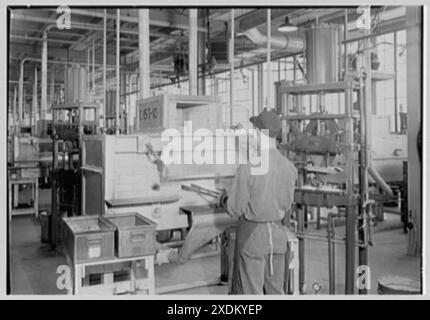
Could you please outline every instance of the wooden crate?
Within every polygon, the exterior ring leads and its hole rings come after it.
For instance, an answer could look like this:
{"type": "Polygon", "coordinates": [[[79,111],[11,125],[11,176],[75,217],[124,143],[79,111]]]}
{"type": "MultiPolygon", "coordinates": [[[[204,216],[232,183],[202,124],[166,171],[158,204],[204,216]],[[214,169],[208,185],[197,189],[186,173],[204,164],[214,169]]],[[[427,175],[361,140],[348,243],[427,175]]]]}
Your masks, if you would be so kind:
{"type": "Polygon", "coordinates": [[[111,260],[74,264],[67,255],[67,261],[72,270],[73,280],[72,286],[67,294],[82,295],[90,295],[94,294],[101,295],[111,295],[142,294],[151,295],[155,292],[154,269],[154,255],[120,259],[116,258],[111,260]]]}

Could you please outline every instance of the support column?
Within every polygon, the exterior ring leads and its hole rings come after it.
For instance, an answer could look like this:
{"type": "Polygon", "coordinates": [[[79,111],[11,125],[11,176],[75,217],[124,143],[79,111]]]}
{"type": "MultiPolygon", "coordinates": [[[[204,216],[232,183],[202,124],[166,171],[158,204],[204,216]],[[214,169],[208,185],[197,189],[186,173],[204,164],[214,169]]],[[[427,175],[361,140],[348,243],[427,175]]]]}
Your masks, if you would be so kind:
{"type": "Polygon", "coordinates": [[[267,97],[266,104],[268,108],[273,108],[271,95],[270,93],[272,88],[271,73],[271,9],[267,9],[267,97]]]}
{"type": "Polygon", "coordinates": [[[48,53],[48,49],[47,34],[48,30],[46,28],[43,33],[42,55],[41,74],[41,102],[40,119],[42,120],[46,119],[47,101],[47,79],[48,53]]]}
{"type": "Polygon", "coordinates": [[[92,91],[94,95],[96,94],[95,89],[96,89],[95,86],[95,42],[93,39],[92,48],[92,91]]]}
{"type": "Polygon", "coordinates": [[[33,96],[32,101],[31,120],[31,124],[30,122],[31,127],[35,126],[35,132],[37,132],[36,123],[37,125],[36,118],[36,117],[38,105],[37,97],[38,99],[37,92],[37,85],[38,81],[37,72],[37,68],[35,67],[34,71],[33,96]]]}
{"type": "Polygon", "coordinates": [[[409,233],[410,238],[408,251],[410,255],[416,256],[420,256],[422,251],[421,236],[422,225],[421,221],[422,211],[421,195],[422,175],[422,148],[419,152],[418,145],[418,135],[422,130],[422,111],[423,105],[421,88],[422,86],[422,70],[426,70],[425,60],[423,65],[422,52],[421,30],[422,18],[422,7],[416,6],[407,6],[406,11],[407,41],[407,119],[408,153],[408,209],[410,213],[410,218],[413,228],[409,233]]]}
{"type": "Polygon", "coordinates": [[[15,85],[14,91],[14,95],[12,105],[12,124],[13,128],[12,132],[15,133],[16,133],[16,122],[17,104],[17,88],[15,85]]]}
{"type": "Polygon", "coordinates": [[[233,125],[233,116],[234,94],[234,54],[235,38],[234,40],[235,32],[235,13],[234,9],[231,9],[231,16],[230,29],[231,33],[230,36],[229,53],[230,75],[230,122],[229,120],[230,125],[233,125]]]}
{"type": "Polygon", "coordinates": [[[108,10],[104,9],[103,30],[103,108],[101,109],[100,116],[101,121],[100,126],[103,129],[105,126],[106,104],[107,102],[106,96],[107,90],[106,75],[107,43],[107,11],[108,10]]]}
{"type": "Polygon", "coordinates": [[[258,80],[257,78],[258,91],[257,89],[258,95],[258,113],[262,112],[264,108],[264,103],[263,80],[264,80],[263,73],[263,66],[261,63],[257,65],[257,72],[258,80]]]}
{"type": "MultiPolygon", "coordinates": [[[[206,67],[206,47],[207,33],[203,32],[198,32],[198,67],[201,66],[201,76],[197,79],[198,91],[198,95],[206,95],[206,80],[205,75],[206,67]]],[[[201,14],[199,20],[203,21],[203,24],[206,28],[207,24],[208,18],[206,13],[208,9],[200,9],[201,14]]]]}
{"type": "Polygon", "coordinates": [[[149,9],[138,9],[139,21],[139,67],[140,89],[140,99],[148,98],[150,95],[150,47],[149,24],[150,19],[149,16],[149,9]]]}
{"type": "Polygon", "coordinates": [[[198,34],[197,30],[198,18],[198,9],[189,9],[189,48],[188,53],[189,75],[189,95],[197,95],[197,89],[198,67],[198,58],[197,54],[198,48],[197,43],[198,45],[198,34]]]}
{"type": "Polygon", "coordinates": [[[50,91],[50,110],[52,110],[52,106],[53,106],[55,102],[54,103],[55,91],[55,75],[54,66],[52,66],[51,74],[50,91]]]}
{"type": "Polygon", "coordinates": [[[24,61],[25,60],[21,61],[20,70],[19,82],[18,99],[18,128],[17,132],[20,132],[22,124],[23,101],[24,91],[23,83],[24,75],[24,61]]]}
{"type": "Polygon", "coordinates": [[[120,125],[119,121],[120,99],[120,9],[117,9],[117,15],[116,36],[116,103],[115,108],[116,106],[115,113],[115,134],[119,134],[120,125]]]}
{"type": "MultiPolygon", "coordinates": [[[[346,206],[346,222],[345,231],[346,235],[345,248],[345,294],[354,294],[355,256],[355,229],[356,207],[351,203],[346,206]]],[[[345,92],[345,109],[347,118],[345,118],[345,144],[348,149],[345,153],[346,163],[345,169],[347,174],[346,188],[346,192],[349,196],[349,198],[352,202],[354,191],[354,166],[353,139],[354,133],[353,129],[352,108],[353,101],[352,94],[352,89],[347,89],[345,92]]]]}

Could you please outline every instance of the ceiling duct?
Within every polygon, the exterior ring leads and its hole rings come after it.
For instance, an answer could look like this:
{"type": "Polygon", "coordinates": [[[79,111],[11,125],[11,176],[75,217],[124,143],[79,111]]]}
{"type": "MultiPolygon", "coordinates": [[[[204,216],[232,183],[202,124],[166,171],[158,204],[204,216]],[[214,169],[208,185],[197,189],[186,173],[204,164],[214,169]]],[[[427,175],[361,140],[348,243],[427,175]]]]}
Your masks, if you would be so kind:
{"type": "MultiPolygon", "coordinates": [[[[302,37],[295,35],[290,35],[284,34],[280,35],[274,34],[276,35],[271,35],[271,41],[270,45],[272,49],[284,50],[290,52],[298,52],[303,50],[304,46],[304,40],[302,37]]],[[[262,33],[258,28],[253,28],[240,33],[248,37],[251,41],[260,46],[267,46],[267,39],[268,39],[267,35],[262,33]]]]}

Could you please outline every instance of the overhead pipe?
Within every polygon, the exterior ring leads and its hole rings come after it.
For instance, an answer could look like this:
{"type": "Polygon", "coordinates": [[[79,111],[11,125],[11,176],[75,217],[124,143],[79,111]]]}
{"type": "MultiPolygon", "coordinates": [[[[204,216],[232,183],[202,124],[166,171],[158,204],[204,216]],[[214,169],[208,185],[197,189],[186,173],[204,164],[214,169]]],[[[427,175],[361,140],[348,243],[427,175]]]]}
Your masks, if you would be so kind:
{"type": "Polygon", "coordinates": [[[384,193],[390,197],[394,197],[394,195],[392,190],[390,187],[380,175],[374,167],[375,166],[371,165],[368,168],[368,172],[370,175],[375,181],[377,185],[381,188],[384,193]]]}
{"type": "MultiPolygon", "coordinates": [[[[43,43],[44,39],[42,38],[29,36],[15,35],[10,35],[11,40],[12,39],[22,39],[27,40],[42,41],[43,43]]],[[[76,44],[81,42],[81,40],[73,40],[53,39],[47,39],[48,42],[58,43],[67,44],[76,44]]],[[[125,49],[133,50],[137,49],[137,47],[129,46],[121,46],[125,49]]],[[[135,41],[134,40],[126,39],[123,38],[119,40],[125,42],[135,41]]],[[[97,48],[101,48],[103,46],[99,45],[96,45],[97,48]]]]}
{"type": "MultiPolygon", "coordinates": [[[[295,35],[270,35],[270,44],[271,48],[281,50],[281,49],[290,52],[296,52],[304,50],[304,40],[302,37],[295,35]]],[[[241,35],[244,35],[250,39],[251,41],[260,46],[267,46],[268,39],[268,35],[264,34],[257,28],[252,28],[241,33],[241,35]]]]}
{"type": "MultiPolygon", "coordinates": [[[[168,21],[164,21],[159,19],[151,19],[148,16],[148,21],[150,25],[161,27],[173,28],[182,29],[187,29],[187,25],[179,23],[177,24],[173,24],[168,21]]],[[[92,10],[80,9],[73,9],[73,14],[99,18],[104,18],[104,13],[92,10]]],[[[139,17],[134,17],[127,15],[120,16],[121,21],[139,24],[139,17]]],[[[208,32],[205,28],[199,26],[198,31],[203,32],[208,32]]],[[[109,14],[106,16],[110,19],[116,19],[115,15],[109,14]]]]}
{"type": "Polygon", "coordinates": [[[189,70],[189,95],[197,95],[197,89],[198,67],[197,63],[198,57],[197,51],[198,47],[198,32],[197,28],[198,18],[198,13],[197,9],[189,9],[189,56],[188,60],[189,70]]]}
{"type": "MultiPolygon", "coordinates": [[[[56,19],[48,18],[44,18],[31,16],[27,16],[22,14],[14,14],[12,18],[14,20],[21,20],[31,22],[45,23],[56,24],[56,19]]],[[[81,23],[71,22],[71,28],[76,29],[81,29],[92,30],[103,31],[103,27],[97,24],[85,23],[81,23]]],[[[170,38],[174,39],[183,38],[179,35],[167,35],[160,33],[154,32],[150,32],[150,36],[170,38]]],[[[124,28],[120,31],[124,34],[129,34],[138,35],[138,31],[124,28]]],[[[139,21],[135,18],[123,16],[122,18],[125,19],[131,18],[136,21],[131,21],[137,23],[139,21]]],[[[198,28],[198,31],[203,32],[207,32],[206,29],[201,27],[202,28],[198,28]]],[[[106,15],[112,19],[116,19],[116,15],[106,15]]],[[[111,32],[115,32],[115,29],[108,29],[107,31],[111,32]]],[[[182,26],[178,29],[186,29],[186,26],[182,26]]],[[[102,14],[99,18],[103,18],[102,14]]],[[[78,9],[74,9],[73,13],[74,11],[78,9]]]]}
{"type": "Polygon", "coordinates": [[[140,88],[140,99],[148,98],[150,95],[150,53],[149,22],[149,9],[138,9],[139,21],[139,66],[140,88]]]}

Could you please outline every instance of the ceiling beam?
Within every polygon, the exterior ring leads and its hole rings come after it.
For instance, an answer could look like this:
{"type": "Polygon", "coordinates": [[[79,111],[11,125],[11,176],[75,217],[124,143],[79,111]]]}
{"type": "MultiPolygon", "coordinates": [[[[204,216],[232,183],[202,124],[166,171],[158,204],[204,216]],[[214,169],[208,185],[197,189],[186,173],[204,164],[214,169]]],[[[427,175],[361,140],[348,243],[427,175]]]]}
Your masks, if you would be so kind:
{"type": "MultiPolygon", "coordinates": [[[[156,10],[152,9],[154,10],[150,10],[150,25],[160,27],[165,27],[175,29],[181,29],[188,30],[189,26],[189,22],[187,17],[173,13],[162,11],[156,10]]],[[[103,11],[95,10],[79,9],[71,7],[72,19],[73,21],[73,16],[83,16],[101,18],[101,20],[104,16],[103,11]]],[[[130,15],[126,15],[122,14],[120,20],[124,22],[128,22],[138,24],[139,20],[137,14],[137,10],[129,10],[130,15]]],[[[198,28],[198,31],[203,32],[207,32],[205,27],[202,26],[198,28]]],[[[108,19],[116,19],[116,15],[108,14],[108,19]]],[[[48,9],[51,10],[56,11],[56,9],[48,9]]]]}

